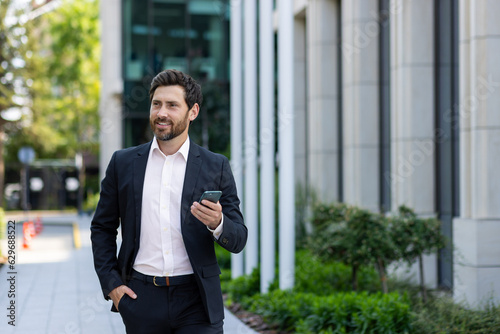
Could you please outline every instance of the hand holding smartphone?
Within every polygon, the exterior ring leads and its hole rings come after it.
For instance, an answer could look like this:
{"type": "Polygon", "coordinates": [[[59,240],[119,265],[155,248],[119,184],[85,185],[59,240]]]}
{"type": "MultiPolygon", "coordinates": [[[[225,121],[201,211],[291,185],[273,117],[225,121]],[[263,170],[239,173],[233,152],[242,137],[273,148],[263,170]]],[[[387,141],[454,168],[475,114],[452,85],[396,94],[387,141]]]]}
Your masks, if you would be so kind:
{"type": "Polygon", "coordinates": [[[202,200],[206,199],[214,203],[217,203],[219,200],[222,194],[222,192],[220,191],[205,191],[201,196],[199,201],[198,201],[201,205],[202,200]]]}

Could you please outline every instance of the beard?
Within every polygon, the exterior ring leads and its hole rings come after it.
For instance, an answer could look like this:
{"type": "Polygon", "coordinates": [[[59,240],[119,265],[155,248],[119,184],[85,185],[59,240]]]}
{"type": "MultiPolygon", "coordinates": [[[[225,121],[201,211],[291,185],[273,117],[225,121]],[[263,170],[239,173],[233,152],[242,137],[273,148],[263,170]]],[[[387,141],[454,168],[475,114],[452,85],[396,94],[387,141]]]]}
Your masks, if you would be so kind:
{"type": "Polygon", "coordinates": [[[152,120],[150,120],[150,124],[151,128],[157,139],[163,141],[167,141],[173,139],[177,137],[185,131],[189,123],[189,113],[187,112],[185,117],[180,122],[176,122],[168,118],[164,118],[158,117],[152,120]],[[165,123],[170,126],[170,128],[164,129],[160,129],[156,127],[156,123],[165,123]]]}

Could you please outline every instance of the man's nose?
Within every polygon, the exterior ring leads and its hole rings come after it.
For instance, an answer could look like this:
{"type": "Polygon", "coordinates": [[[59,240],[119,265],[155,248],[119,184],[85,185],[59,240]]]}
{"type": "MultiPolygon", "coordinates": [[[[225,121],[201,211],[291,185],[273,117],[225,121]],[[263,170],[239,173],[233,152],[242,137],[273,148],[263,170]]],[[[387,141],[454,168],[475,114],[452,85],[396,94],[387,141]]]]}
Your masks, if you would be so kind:
{"type": "Polygon", "coordinates": [[[168,116],[168,110],[166,106],[164,105],[162,105],[157,112],[157,117],[159,117],[164,118],[168,116]]]}

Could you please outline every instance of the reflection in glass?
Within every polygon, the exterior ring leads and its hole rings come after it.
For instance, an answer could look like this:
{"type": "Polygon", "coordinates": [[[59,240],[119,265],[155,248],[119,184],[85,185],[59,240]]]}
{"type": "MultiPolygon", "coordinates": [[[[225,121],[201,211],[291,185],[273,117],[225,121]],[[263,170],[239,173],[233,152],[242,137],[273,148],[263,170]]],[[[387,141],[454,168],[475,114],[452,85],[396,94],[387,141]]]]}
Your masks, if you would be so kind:
{"type": "Polygon", "coordinates": [[[149,141],[152,136],[148,123],[149,107],[149,86],[152,78],[160,71],[171,68],[180,70],[191,75],[202,85],[204,100],[200,115],[191,127],[190,136],[192,140],[212,150],[224,153],[229,151],[229,85],[228,81],[229,63],[229,0],[123,0],[123,34],[124,53],[123,66],[124,88],[124,146],[127,147],[149,141]]]}

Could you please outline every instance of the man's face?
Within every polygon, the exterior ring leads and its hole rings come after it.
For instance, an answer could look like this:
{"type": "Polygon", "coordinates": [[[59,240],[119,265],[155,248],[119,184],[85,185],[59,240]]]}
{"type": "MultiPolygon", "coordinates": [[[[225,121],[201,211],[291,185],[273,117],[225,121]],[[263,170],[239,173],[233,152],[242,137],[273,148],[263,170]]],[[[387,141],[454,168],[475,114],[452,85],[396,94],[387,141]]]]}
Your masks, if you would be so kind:
{"type": "Polygon", "coordinates": [[[156,89],[151,103],[150,116],[150,125],[157,139],[163,141],[167,141],[177,137],[182,134],[187,134],[189,126],[189,122],[195,118],[192,112],[193,108],[189,110],[184,97],[184,88],[180,86],[176,85],[174,86],[161,86],[156,89]]]}

